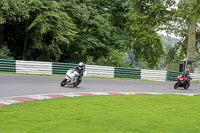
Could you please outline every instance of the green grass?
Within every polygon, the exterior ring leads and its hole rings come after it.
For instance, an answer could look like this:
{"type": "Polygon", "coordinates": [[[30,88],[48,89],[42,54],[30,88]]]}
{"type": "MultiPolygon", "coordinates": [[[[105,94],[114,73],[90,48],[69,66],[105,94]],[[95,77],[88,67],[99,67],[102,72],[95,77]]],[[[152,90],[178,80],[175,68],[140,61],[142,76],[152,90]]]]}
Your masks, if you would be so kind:
{"type": "Polygon", "coordinates": [[[0,107],[0,133],[200,133],[200,96],[166,95],[133,95],[129,96],[125,95],[119,96],[93,96],[69,98],[61,98],[50,100],[23,103],[15,105],[0,107]]]}

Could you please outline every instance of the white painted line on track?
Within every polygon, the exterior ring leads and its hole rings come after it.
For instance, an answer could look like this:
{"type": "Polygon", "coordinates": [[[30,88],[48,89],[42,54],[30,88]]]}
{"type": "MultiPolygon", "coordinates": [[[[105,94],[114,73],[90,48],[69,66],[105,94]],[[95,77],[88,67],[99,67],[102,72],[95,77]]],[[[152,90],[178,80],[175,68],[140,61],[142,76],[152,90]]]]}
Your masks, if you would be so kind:
{"type": "Polygon", "coordinates": [[[76,97],[81,96],[81,95],[73,93],[58,93],[67,97],[76,97]]]}
{"type": "Polygon", "coordinates": [[[0,101],[0,104],[6,105],[10,105],[14,103],[4,101],[0,101]]]}
{"type": "Polygon", "coordinates": [[[75,92],[71,93],[51,93],[45,94],[29,95],[19,96],[4,98],[0,100],[0,107],[10,105],[24,102],[35,101],[48,99],[59,98],[71,97],[88,96],[105,95],[183,95],[192,96],[199,95],[200,93],[166,93],[148,92],[75,92]]]}
{"type": "MultiPolygon", "coordinates": [[[[19,103],[20,103],[20,101],[12,100],[4,100],[4,102],[7,102],[12,104],[19,103]]],[[[1,104],[1,100],[0,102],[1,104]]]]}

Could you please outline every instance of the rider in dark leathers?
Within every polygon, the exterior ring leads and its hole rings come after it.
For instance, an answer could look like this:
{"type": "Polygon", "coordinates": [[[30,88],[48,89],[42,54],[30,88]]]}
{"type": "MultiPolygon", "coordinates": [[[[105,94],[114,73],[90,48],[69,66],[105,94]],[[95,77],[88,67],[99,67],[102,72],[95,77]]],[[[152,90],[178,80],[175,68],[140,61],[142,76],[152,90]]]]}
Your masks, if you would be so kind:
{"type": "Polygon", "coordinates": [[[184,71],[181,75],[182,77],[186,77],[188,82],[191,78],[190,77],[190,73],[189,69],[186,69],[185,72],[184,71]]]}

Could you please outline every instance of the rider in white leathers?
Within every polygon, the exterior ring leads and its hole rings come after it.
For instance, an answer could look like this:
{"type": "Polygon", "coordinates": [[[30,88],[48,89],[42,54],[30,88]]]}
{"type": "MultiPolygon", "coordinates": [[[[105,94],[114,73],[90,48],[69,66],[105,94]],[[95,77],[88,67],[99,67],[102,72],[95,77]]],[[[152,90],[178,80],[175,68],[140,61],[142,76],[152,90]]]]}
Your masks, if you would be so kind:
{"type": "Polygon", "coordinates": [[[79,85],[82,79],[84,71],[85,73],[84,63],[81,62],[78,64],[79,65],[74,68],[79,74],[78,79],[77,79],[79,83],[78,83],[79,85]]]}

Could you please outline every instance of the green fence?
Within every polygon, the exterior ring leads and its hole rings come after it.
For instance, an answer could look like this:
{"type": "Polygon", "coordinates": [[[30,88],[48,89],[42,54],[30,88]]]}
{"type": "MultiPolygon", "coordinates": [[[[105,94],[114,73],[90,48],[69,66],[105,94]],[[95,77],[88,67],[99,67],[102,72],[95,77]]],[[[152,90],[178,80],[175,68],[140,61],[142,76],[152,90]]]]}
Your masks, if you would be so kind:
{"type": "MultiPolygon", "coordinates": [[[[114,70],[114,77],[117,78],[126,78],[141,79],[141,71],[140,69],[126,68],[115,67],[114,70]]],[[[54,74],[65,75],[68,70],[78,65],[76,64],[68,63],[64,63],[54,62],[52,64],[52,74],[54,74]]],[[[0,72],[16,72],[16,61],[14,60],[0,59],[0,72]]],[[[176,81],[177,77],[177,76],[181,75],[181,72],[171,71],[167,71],[166,81],[176,81]]]]}
{"type": "Polygon", "coordinates": [[[16,72],[16,64],[15,60],[14,60],[0,59],[0,72],[16,72]]]}
{"type": "Polygon", "coordinates": [[[177,76],[181,75],[182,72],[171,71],[167,71],[167,75],[166,80],[169,81],[176,81],[177,80],[177,76]]]}
{"type": "Polygon", "coordinates": [[[117,67],[116,69],[115,67],[114,76],[114,77],[119,78],[128,78],[141,79],[141,70],[139,69],[125,68],[121,68],[117,67]]]}
{"type": "Polygon", "coordinates": [[[67,70],[68,70],[78,65],[76,64],[68,63],[64,63],[54,62],[52,63],[53,71],[52,73],[55,74],[63,75],[66,74],[67,70]]]}

